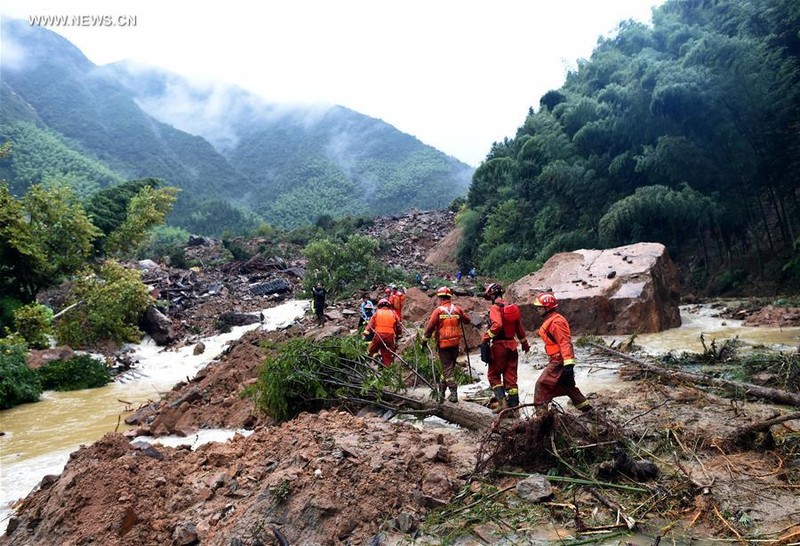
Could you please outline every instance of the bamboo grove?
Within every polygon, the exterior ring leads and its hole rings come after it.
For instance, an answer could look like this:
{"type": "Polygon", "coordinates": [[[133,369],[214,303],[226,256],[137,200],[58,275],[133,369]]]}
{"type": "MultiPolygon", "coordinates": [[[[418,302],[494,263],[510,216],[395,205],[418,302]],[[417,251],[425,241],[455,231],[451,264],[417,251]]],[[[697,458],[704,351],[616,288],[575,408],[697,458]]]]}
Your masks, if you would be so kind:
{"type": "Polygon", "coordinates": [[[556,252],[587,248],[606,248],[645,240],[665,243],[676,261],[691,265],[692,280],[700,287],[717,281],[722,292],[740,275],[782,281],[800,278],[798,183],[800,159],[800,4],[792,0],[669,0],[653,11],[653,26],[630,21],[621,23],[614,37],[600,39],[590,59],[581,61],[562,87],[542,95],[538,110],[531,109],[514,138],[494,143],[484,162],[477,168],[460,222],[466,236],[458,254],[461,268],[476,265],[481,271],[512,279],[536,267],[556,252]]]}

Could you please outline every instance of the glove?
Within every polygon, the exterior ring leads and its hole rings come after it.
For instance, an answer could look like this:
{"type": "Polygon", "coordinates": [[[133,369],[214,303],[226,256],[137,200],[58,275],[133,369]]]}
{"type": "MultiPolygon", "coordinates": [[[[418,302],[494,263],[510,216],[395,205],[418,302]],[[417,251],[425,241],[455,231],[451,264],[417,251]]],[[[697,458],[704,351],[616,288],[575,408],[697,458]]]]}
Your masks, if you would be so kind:
{"type": "Polygon", "coordinates": [[[527,340],[523,340],[521,343],[522,350],[526,353],[528,353],[530,350],[530,345],[528,341],[527,340]]]}
{"type": "Polygon", "coordinates": [[[561,382],[565,383],[568,385],[575,385],[574,374],[574,365],[568,365],[563,368],[561,375],[561,382]]]}

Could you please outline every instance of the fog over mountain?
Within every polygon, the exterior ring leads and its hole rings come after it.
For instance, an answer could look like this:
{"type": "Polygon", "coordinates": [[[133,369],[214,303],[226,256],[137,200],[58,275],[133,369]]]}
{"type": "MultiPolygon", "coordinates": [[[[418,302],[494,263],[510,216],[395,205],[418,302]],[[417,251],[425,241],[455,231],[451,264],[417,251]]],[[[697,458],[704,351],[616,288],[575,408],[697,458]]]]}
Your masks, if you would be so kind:
{"type": "MultiPolygon", "coordinates": [[[[127,179],[153,177],[183,189],[173,221],[192,230],[220,230],[219,209],[226,202],[242,210],[251,220],[287,227],[313,223],[320,216],[401,214],[411,208],[429,209],[447,206],[455,197],[466,194],[474,169],[382,121],[336,105],[278,104],[234,86],[216,82],[195,82],[169,72],[125,62],[97,67],[66,39],[42,27],[32,27],[24,21],[2,19],[0,139],[16,139],[16,156],[0,163],[0,171],[17,191],[57,173],[68,179],[72,174],[66,166],[54,170],[52,162],[35,166],[54,154],[44,152],[39,134],[96,162],[127,179]]],[[[106,173],[101,179],[81,175],[84,191],[110,183],[106,173]]]]}

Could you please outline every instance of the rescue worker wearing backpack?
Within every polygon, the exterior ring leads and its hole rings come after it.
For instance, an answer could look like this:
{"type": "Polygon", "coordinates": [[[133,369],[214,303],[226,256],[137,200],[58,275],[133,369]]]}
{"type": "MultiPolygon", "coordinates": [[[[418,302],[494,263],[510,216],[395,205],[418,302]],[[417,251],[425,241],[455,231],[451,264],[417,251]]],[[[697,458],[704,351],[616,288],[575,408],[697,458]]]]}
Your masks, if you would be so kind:
{"type": "Polygon", "coordinates": [[[463,333],[463,324],[471,324],[470,319],[459,305],[452,303],[452,290],[447,287],[442,287],[437,290],[438,305],[430,315],[423,333],[422,342],[427,344],[431,337],[435,337],[442,370],[439,386],[440,401],[444,401],[445,389],[450,388],[449,402],[458,403],[457,384],[454,371],[463,333]]]}
{"type": "Polygon", "coordinates": [[[518,374],[518,339],[523,351],[527,353],[530,349],[521,320],[521,314],[517,305],[508,303],[501,298],[503,291],[502,287],[496,283],[490,283],[485,290],[485,295],[492,303],[489,313],[489,327],[482,339],[484,343],[490,342],[490,360],[487,371],[487,378],[499,405],[493,410],[496,414],[508,407],[515,407],[519,405],[518,374]]]}
{"type": "Polygon", "coordinates": [[[387,299],[383,298],[378,302],[376,311],[369,320],[363,334],[366,338],[371,333],[375,333],[367,351],[370,357],[380,353],[383,366],[387,367],[391,366],[394,361],[396,342],[401,333],[401,323],[399,318],[387,299]]]}
{"type": "Polygon", "coordinates": [[[556,297],[551,293],[541,293],[535,297],[533,305],[539,310],[544,322],[537,332],[544,343],[544,348],[549,360],[547,365],[537,380],[534,395],[534,405],[539,407],[544,406],[558,396],[568,396],[575,407],[584,412],[591,411],[591,405],[583,394],[576,386],[574,376],[574,369],[575,359],[570,326],[565,317],[556,311],[558,304],[556,297]]]}

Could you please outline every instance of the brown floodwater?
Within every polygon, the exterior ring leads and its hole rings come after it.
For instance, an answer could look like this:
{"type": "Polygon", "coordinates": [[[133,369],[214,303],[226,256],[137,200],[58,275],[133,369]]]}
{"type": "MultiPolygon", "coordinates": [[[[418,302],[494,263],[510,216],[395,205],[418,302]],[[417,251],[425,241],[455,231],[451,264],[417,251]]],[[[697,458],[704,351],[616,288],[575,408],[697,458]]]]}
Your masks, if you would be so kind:
{"type": "MultiPolygon", "coordinates": [[[[192,346],[173,351],[166,351],[149,342],[136,346],[136,357],[141,361],[136,377],[124,383],[116,382],[102,388],[60,393],[47,391],[38,402],[0,411],[0,431],[5,433],[0,439],[0,533],[4,530],[10,511],[10,503],[25,496],[47,474],[59,474],[72,452],[81,445],[93,442],[107,433],[128,428],[122,421],[129,411],[160,397],[160,393],[170,390],[175,383],[191,377],[222,351],[226,344],[242,335],[247,330],[260,327],[271,329],[290,323],[305,312],[308,302],[291,302],[265,311],[265,324],[234,328],[230,333],[205,339],[206,351],[201,355],[194,355],[192,346]]],[[[703,307],[696,313],[689,313],[689,307],[682,307],[682,327],[658,333],[638,336],[635,342],[649,352],[702,352],[700,333],[704,335],[707,343],[737,337],[746,344],[767,346],[786,351],[794,351],[800,339],[800,328],[765,328],[743,327],[740,321],[718,318],[712,309],[703,307]]],[[[616,366],[595,358],[590,362],[578,362],[575,380],[585,393],[617,389],[623,384],[617,378],[616,366]]],[[[546,360],[540,344],[537,339],[533,351],[521,357],[519,382],[521,403],[532,402],[533,387],[546,360]]],[[[465,388],[465,393],[488,387],[485,383],[485,366],[474,353],[469,359],[474,372],[482,378],[482,383],[465,388]]],[[[623,336],[605,338],[608,342],[625,340],[623,336]]]]}
{"type": "Polygon", "coordinates": [[[219,355],[227,344],[254,328],[275,329],[290,324],[305,313],[308,303],[303,301],[293,301],[263,311],[264,323],[234,328],[228,333],[203,339],[206,349],[202,355],[193,355],[194,346],[188,346],[175,350],[165,350],[151,342],[134,345],[135,357],[139,362],[135,376],[130,376],[101,388],[66,392],[46,391],[36,403],[25,404],[0,412],[0,429],[4,434],[0,439],[0,533],[4,531],[10,511],[10,503],[27,495],[38,483],[44,475],[60,473],[72,452],[84,444],[92,443],[107,433],[129,428],[122,422],[132,409],[159,399],[162,393],[170,390],[174,384],[193,376],[204,366],[219,355]]]}

